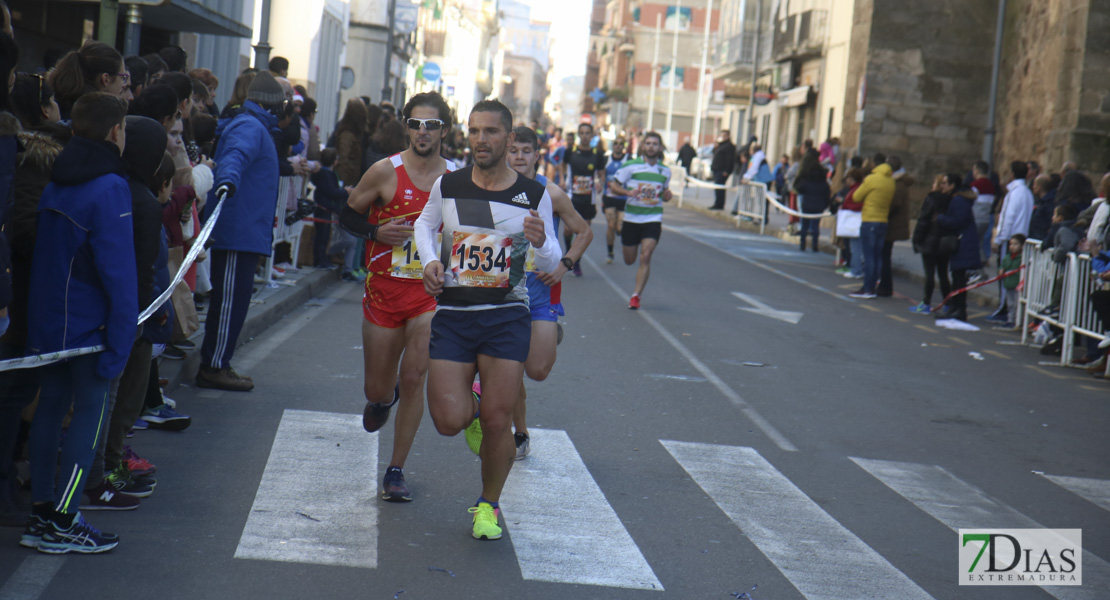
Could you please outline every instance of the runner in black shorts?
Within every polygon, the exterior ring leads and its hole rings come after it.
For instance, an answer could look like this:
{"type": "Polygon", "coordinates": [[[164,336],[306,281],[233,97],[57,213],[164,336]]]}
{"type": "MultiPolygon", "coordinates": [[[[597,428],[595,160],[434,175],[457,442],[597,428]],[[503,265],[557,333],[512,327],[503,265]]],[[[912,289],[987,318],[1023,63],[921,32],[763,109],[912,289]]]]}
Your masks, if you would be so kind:
{"type": "Polygon", "coordinates": [[[622,227],[626,201],[625,197],[614,194],[608,186],[614,180],[616,173],[629,158],[625,153],[625,140],[621,136],[614,140],[611,153],[606,169],[606,185],[604,192],[602,204],[607,223],[606,239],[607,245],[607,263],[612,263],[614,259],[614,247],[615,239],[620,233],[622,227]]]}
{"type": "MultiPolygon", "coordinates": [[[[577,142],[572,150],[568,148],[564,158],[564,169],[569,173],[565,179],[565,186],[575,208],[589,225],[597,213],[593,194],[604,185],[607,159],[602,148],[590,146],[594,133],[593,125],[586,123],[580,123],[577,132],[577,142]]],[[[564,237],[568,250],[573,240],[573,235],[564,232],[564,237]]],[[[580,264],[576,262],[572,270],[575,276],[582,276],[580,264]]]]}
{"type": "Polygon", "coordinates": [[[537,270],[550,273],[560,265],[560,247],[552,227],[552,200],[544,185],[510,169],[506,161],[507,148],[512,141],[512,113],[500,102],[489,100],[476,104],[469,117],[469,144],[475,165],[445,175],[435,182],[422,212],[413,227],[416,245],[424,263],[423,281],[426,292],[439,300],[431,325],[427,395],[429,413],[439,433],[454,436],[465,429],[468,445],[474,444],[482,461],[482,492],[473,508],[473,538],[498,539],[503,534],[498,522],[497,504],[517,451],[511,429],[512,412],[518,400],[531,339],[531,319],[524,261],[531,246],[537,270]],[[482,388],[481,402],[470,390],[476,374],[480,376],[482,388]]]}

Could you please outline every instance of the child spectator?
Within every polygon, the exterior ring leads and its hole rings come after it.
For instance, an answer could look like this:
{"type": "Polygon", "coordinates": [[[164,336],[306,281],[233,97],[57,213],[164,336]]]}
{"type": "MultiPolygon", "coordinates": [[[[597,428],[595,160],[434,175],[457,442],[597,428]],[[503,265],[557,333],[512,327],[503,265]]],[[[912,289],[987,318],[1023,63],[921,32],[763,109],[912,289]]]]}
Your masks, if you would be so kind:
{"type": "Polygon", "coordinates": [[[329,269],[331,265],[328,260],[327,248],[331,230],[331,224],[326,222],[335,219],[347,201],[352,186],[340,187],[338,177],[332,169],[338,154],[335,148],[326,148],[321,154],[321,168],[310,177],[315,189],[313,197],[317,207],[314,214],[317,221],[314,225],[313,262],[315,267],[329,269]]]}
{"type": "MultiPolygon", "coordinates": [[[[1021,265],[1023,247],[1027,237],[1022,234],[1018,233],[1011,236],[1008,242],[1008,252],[1002,256],[1001,261],[1000,274],[1018,269],[1021,265]]],[[[1016,326],[1018,310],[1018,287],[1021,280],[1021,273],[1018,272],[1004,278],[1002,282],[1009,308],[1009,318],[1004,327],[1012,328],[1016,326]]]]}
{"type": "Polygon", "coordinates": [[[99,553],[116,547],[119,536],[103,533],[87,523],[77,509],[78,494],[83,488],[107,410],[109,382],[122,372],[135,338],[138,309],[131,198],[121,154],[125,146],[125,104],[116,94],[95,92],[77,98],[71,114],[74,135],[55,162],[50,182],[40,199],[38,229],[29,293],[28,352],[37,354],[104,344],[105,350],[43,367],[40,400],[31,429],[32,515],[20,543],[47,553],[99,553]],[[63,443],[60,439],[63,419],[72,404],[73,414],[63,443]]]}

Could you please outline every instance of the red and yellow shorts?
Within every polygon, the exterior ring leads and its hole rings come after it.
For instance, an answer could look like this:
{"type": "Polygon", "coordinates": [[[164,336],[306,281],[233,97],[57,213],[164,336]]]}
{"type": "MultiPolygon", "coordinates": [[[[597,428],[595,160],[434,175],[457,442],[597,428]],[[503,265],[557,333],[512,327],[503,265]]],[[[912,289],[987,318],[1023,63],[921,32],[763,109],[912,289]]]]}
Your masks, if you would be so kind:
{"type": "Polygon", "coordinates": [[[386,275],[371,274],[367,277],[363,300],[364,318],[372,324],[385,328],[394,329],[404,327],[408,320],[436,310],[437,305],[434,297],[427,295],[421,279],[414,282],[400,281],[386,275]]]}

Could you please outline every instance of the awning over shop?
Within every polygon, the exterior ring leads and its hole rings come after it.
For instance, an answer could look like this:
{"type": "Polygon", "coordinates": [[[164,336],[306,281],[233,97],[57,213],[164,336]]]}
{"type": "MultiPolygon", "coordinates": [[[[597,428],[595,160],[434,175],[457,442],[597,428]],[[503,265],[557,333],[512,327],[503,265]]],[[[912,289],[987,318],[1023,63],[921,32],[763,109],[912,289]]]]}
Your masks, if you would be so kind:
{"type": "Polygon", "coordinates": [[[808,103],[811,91],[811,86],[802,86],[779,92],[779,99],[782,106],[787,107],[791,107],[802,106],[808,103]]]}
{"type": "MultiPolygon", "coordinates": [[[[121,17],[125,12],[125,6],[130,5],[138,5],[141,9],[143,24],[156,28],[170,31],[242,37],[248,38],[253,35],[250,27],[195,0],[121,0],[119,4],[121,17]]],[[[50,0],[55,2],[70,1],[99,4],[99,0],[50,0]]]]}

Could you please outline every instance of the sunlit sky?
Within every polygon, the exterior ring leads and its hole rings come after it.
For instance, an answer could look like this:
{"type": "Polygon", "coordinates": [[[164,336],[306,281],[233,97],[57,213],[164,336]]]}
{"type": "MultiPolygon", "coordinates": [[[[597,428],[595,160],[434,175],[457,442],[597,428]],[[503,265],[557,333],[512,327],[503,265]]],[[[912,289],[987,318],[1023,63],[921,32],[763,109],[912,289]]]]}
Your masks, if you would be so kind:
{"type": "Polygon", "coordinates": [[[590,0],[521,0],[532,7],[531,14],[532,19],[538,21],[547,21],[552,23],[552,36],[555,42],[552,54],[557,80],[567,77],[585,74],[587,44],[589,40],[589,23],[592,4],[590,0]]]}

